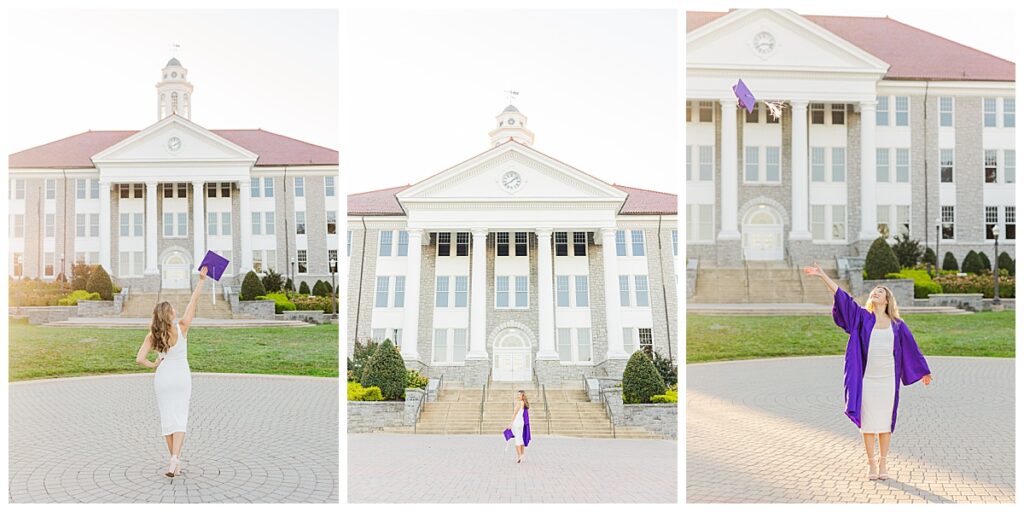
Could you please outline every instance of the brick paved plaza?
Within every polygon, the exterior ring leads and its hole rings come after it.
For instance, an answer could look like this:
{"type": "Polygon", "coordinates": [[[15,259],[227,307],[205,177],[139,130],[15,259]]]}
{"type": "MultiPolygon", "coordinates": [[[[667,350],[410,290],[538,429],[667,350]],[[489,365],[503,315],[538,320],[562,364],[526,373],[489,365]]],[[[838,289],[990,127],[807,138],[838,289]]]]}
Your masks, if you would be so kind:
{"type": "Polygon", "coordinates": [[[560,503],[672,503],[677,502],[677,442],[667,440],[593,439],[535,435],[522,464],[516,464],[513,446],[505,454],[503,437],[498,432],[491,436],[454,436],[375,434],[348,434],[348,501],[354,503],[378,502],[473,503],[555,502],[560,503]]]}
{"type": "Polygon", "coordinates": [[[16,502],[338,502],[338,379],[320,378],[209,374],[193,374],[193,390],[188,433],[182,450],[183,474],[172,479],[162,476],[169,456],[160,429],[151,373],[10,383],[9,388],[10,410],[9,501],[16,502]]]}
{"type": "Polygon", "coordinates": [[[874,482],[867,480],[866,456],[858,429],[843,414],[843,357],[827,356],[687,365],[687,495],[686,502],[820,502],[893,503],[916,502],[949,503],[1012,503],[1015,497],[1014,432],[1014,359],[938,357],[927,358],[936,380],[926,389],[919,384],[901,389],[899,416],[888,460],[890,480],[874,482]]]}

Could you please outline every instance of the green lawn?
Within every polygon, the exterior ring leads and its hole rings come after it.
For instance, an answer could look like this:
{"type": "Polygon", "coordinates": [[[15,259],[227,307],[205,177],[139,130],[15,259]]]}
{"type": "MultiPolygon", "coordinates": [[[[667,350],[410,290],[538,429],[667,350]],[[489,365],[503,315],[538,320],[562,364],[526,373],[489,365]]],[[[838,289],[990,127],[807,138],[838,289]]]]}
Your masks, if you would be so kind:
{"type": "MultiPolygon", "coordinates": [[[[308,327],[234,328],[219,328],[197,327],[189,333],[189,361],[192,372],[254,373],[338,377],[338,325],[321,325],[308,327]]],[[[153,371],[135,363],[136,354],[148,330],[127,329],[83,329],[30,326],[23,320],[11,322],[9,333],[9,372],[11,381],[99,374],[149,372],[153,371]]]]}
{"type": "MultiPolygon", "coordinates": [[[[844,353],[848,335],[833,323],[831,316],[719,316],[687,314],[686,358],[688,363],[729,360],[793,356],[840,355],[844,353]]],[[[904,316],[924,355],[1015,357],[1015,320],[1013,311],[979,313],[967,315],[917,314],[904,316]]]]}

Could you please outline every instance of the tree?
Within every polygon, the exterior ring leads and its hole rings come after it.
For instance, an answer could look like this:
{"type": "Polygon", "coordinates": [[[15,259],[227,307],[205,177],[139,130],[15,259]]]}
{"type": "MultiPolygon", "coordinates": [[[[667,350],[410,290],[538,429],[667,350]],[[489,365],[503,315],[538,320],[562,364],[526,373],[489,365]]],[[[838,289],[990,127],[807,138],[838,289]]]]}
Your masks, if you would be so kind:
{"type": "Polygon", "coordinates": [[[352,370],[357,380],[361,380],[366,364],[371,356],[376,352],[380,344],[372,340],[367,340],[365,344],[361,343],[357,340],[354,346],[352,358],[350,359],[351,363],[348,369],[352,370]]]}
{"type": "Polygon", "coordinates": [[[317,280],[312,289],[312,295],[320,297],[325,297],[329,296],[329,292],[324,288],[324,282],[321,280],[317,280]]]}
{"type": "Polygon", "coordinates": [[[1015,263],[1013,259],[1004,251],[999,255],[998,260],[998,267],[1001,269],[1006,269],[1011,276],[1015,274],[1015,263]]]}
{"type": "Polygon", "coordinates": [[[970,250],[965,256],[961,266],[961,271],[965,273],[974,274],[979,274],[983,270],[982,263],[976,251],[970,250]]]}
{"type": "Polygon", "coordinates": [[[309,295],[310,293],[310,289],[306,281],[301,281],[299,289],[299,293],[305,295],[309,295]]]}
{"type": "Polygon", "coordinates": [[[244,278],[239,295],[239,299],[245,301],[254,300],[258,297],[265,296],[267,292],[262,282],[254,271],[249,271],[244,278]]]}
{"type": "Polygon", "coordinates": [[[624,371],[622,386],[624,403],[651,403],[651,396],[664,394],[666,389],[665,383],[651,359],[641,351],[636,351],[631,356],[624,371]]]}
{"type": "Polygon", "coordinates": [[[379,388],[385,400],[398,400],[403,399],[407,377],[406,370],[403,359],[398,350],[389,339],[385,339],[367,362],[361,382],[364,388],[375,386],[379,388]]]}
{"type": "Polygon", "coordinates": [[[921,259],[921,263],[936,265],[936,255],[934,251],[929,247],[925,249],[925,250],[923,255],[921,259]]]}
{"type": "Polygon", "coordinates": [[[884,279],[887,274],[892,273],[896,273],[900,271],[900,264],[894,252],[887,242],[885,238],[879,237],[872,243],[867,254],[865,262],[865,270],[867,275],[867,279],[884,279]]]}
{"type": "Polygon", "coordinates": [[[281,274],[276,272],[271,269],[268,269],[262,279],[262,283],[267,293],[279,292],[283,290],[284,284],[281,274]]]}
{"type": "Polygon", "coordinates": [[[896,242],[891,248],[895,255],[901,268],[912,268],[918,264],[924,252],[919,241],[910,238],[908,233],[904,233],[896,238],[896,242]]]}
{"type": "Polygon", "coordinates": [[[670,359],[662,356],[654,350],[653,353],[647,355],[652,358],[652,362],[664,381],[667,388],[676,384],[678,379],[677,369],[670,359]]]}
{"type": "Polygon", "coordinates": [[[285,280],[284,291],[288,291],[293,292],[295,291],[294,281],[290,278],[286,278],[288,279],[286,281],[285,280]]]}
{"type": "Polygon", "coordinates": [[[984,251],[977,253],[981,264],[981,269],[980,273],[989,273],[993,270],[992,262],[984,251]]]}
{"type": "Polygon", "coordinates": [[[946,252],[944,258],[943,262],[942,269],[945,270],[959,271],[958,263],[954,255],[950,252],[946,252]]]}
{"type": "Polygon", "coordinates": [[[83,263],[75,263],[72,268],[72,290],[85,290],[88,284],[89,278],[94,266],[83,263]]]}
{"type": "Polygon", "coordinates": [[[86,287],[87,292],[98,293],[102,300],[113,300],[113,284],[109,275],[102,266],[97,265],[95,269],[90,274],[86,287]]]}

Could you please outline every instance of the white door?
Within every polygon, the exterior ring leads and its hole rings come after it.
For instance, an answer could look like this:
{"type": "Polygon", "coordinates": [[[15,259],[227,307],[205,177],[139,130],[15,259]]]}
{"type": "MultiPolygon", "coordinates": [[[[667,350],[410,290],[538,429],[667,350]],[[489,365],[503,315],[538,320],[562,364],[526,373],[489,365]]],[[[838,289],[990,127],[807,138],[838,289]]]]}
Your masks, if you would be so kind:
{"type": "Polygon", "coordinates": [[[492,381],[532,381],[531,348],[524,338],[517,334],[510,333],[502,336],[494,346],[492,381]]]}
{"type": "Polygon", "coordinates": [[[164,260],[162,267],[162,288],[167,289],[190,289],[190,267],[188,262],[183,256],[178,253],[173,253],[164,260]]]}
{"type": "Polygon", "coordinates": [[[783,226],[781,222],[771,209],[762,204],[749,214],[744,221],[742,237],[745,260],[783,260],[783,226]]]}

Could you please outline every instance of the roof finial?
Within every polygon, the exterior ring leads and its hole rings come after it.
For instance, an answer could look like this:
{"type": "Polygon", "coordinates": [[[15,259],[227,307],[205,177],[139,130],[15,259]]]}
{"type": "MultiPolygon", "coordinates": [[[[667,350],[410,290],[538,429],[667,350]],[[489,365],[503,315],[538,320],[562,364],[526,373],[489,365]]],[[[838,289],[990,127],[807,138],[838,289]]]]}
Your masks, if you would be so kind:
{"type": "Polygon", "coordinates": [[[508,101],[509,105],[513,105],[515,98],[516,100],[520,92],[513,90],[509,89],[511,90],[507,90],[503,91],[507,94],[508,98],[508,101]]]}

